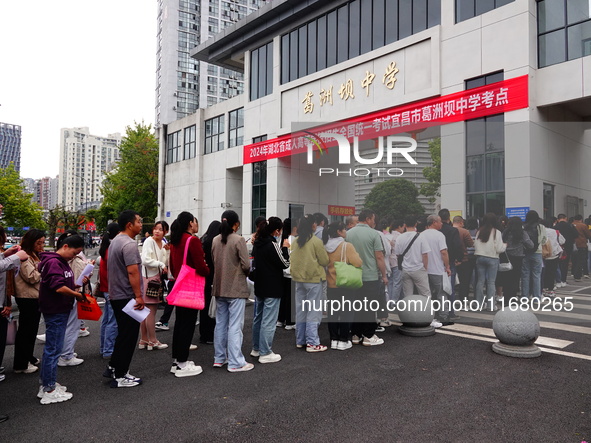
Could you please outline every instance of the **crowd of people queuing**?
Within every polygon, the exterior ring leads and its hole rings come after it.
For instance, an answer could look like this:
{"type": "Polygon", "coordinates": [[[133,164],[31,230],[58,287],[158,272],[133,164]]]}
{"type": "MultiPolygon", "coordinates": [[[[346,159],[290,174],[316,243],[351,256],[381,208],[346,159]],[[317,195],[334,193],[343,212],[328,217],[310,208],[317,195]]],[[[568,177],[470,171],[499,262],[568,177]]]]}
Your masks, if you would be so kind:
{"type": "MultiPolygon", "coordinates": [[[[579,215],[568,221],[565,214],[543,221],[533,209],[523,219],[486,214],[482,219],[451,217],[447,208],[428,216],[409,216],[402,220],[381,219],[370,209],[332,223],[321,213],[305,216],[298,220],[259,217],[255,220],[256,230],[251,236],[238,235],[241,223],[237,212],[228,210],[210,224],[205,234],[199,239],[199,222],[190,212],[181,212],[170,227],[165,221],[157,221],[139,249],[135,238],[142,232],[142,217],[132,210],[122,212],[117,221],[108,225],[99,248],[97,293],[105,298],[100,333],[100,354],[109,362],[104,373],[113,388],[140,386],[143,380],[128,373],[135,349],[151,351],[170,347],[158,340],[156,330],[166,330],[174,307],[168,303],[158,323],[155,316],[162,299],[146,289],[157,282],[169,293],[185,264],[204,279],[204,310],[199,310],[177,305],[171,348],[171,371],[177,378],[199,375],[204,369],[189,359],[196,324],[200,325],[200,342],[214,346],[213,368],[227,367],[229,372],[245,372],[255,368],[243,355],[243,332],[246,301],[255,298],[250,356],[262,364],[279,362],[283,358],[272,350],[276,328],[295,329],[295,346],[311,354],[326,351],[317,331],[326,315],[331,349],[345,351],[356,345],[377,346],[385,342],[375,334],[390,326],[387,304],[415,294],[435,300],[476,300],[478,309],[497,310],[500,299],[554,297],[555,289],[566,286],[569,262],[575,282],[589,277],[591,233],[588,220],[579,215]],[[309,309],[323,300],[364,300],[377,303],[379,310],[341,310],[328,314],[321,309],[309,309]],[[360,270],[361,282],[355,289],[338,284],[342,261],[360,270]],[[147,317],[140,323],[125,312],[126,304],[137,310],[149,310],[147,317]]],[[[84,239],[71,230],[58,237],[55,252],[45,252],[45,232],[33,228],[23,236],[21,244],[0,253],[0,365],[3,357],[13,295],[19,309],[19,327],[16,333],[13,372],[30,374],[40,370],[38,398],[43,405],[72,399],[72,393],[57,382],[58,366],[77,366],[84,361],[74,350],[77,339],[85,329],[77,316],[76,303],[86,303],[86,292],[75,283],[90,262],[83,254],[84,239]],[[41,358],[33,354],[41,316],[45,324],[45,346],[41,358]]],[[[431,324],[436,329],[460,319],[452,307],[438,310],[431,324]]],[[[7,238],[0,226],[0,242],[7,238]]],[[[6,377],[1,367],[0,382],[6,377]]]]}

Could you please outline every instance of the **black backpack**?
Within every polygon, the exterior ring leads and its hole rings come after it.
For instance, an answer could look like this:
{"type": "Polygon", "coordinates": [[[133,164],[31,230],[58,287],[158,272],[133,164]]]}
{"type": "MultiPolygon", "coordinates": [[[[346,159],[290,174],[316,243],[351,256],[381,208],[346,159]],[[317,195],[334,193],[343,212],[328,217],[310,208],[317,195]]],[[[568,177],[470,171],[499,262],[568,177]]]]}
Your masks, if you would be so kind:
{"type": "Polygon", "coordinates": [[[533,248],[531,249],[527,248],[530,252],[534,252],[538,250],[539,245],[538,236],[538,223],[531,225],[525,225],[524,228],[525,231],[528,235],[533,243],[533,248]]]}

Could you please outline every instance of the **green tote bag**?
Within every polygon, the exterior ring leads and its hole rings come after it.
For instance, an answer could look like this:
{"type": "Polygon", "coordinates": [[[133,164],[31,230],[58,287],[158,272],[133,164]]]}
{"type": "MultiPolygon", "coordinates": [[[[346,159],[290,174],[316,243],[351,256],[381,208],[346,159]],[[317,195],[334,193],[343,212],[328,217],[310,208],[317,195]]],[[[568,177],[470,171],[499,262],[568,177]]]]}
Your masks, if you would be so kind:
{"type": "Polygon", "coordinates": [[[341,252],[341,261],[334,263],[336,274],[336,284],[338,288],[356,289],[361,288],[363,284],[362,279],[362,269],[346,263],[346,247],[347,243],[343,241],[343,246],[341,252]]]}

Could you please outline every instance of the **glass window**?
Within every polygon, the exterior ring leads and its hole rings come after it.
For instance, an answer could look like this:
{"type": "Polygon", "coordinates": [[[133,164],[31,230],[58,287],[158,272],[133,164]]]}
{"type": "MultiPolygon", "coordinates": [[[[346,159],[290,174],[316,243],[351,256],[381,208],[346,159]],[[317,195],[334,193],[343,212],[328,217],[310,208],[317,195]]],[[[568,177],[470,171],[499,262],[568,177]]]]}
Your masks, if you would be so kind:
{"type": "Polygon", "coordinates": [[[554,185],[543,183],[543,207],[544,205],[543,212],[544,212],[543,217],[545,220],[549,220],[551,217],[555,216],[554,207],[554,185]]]}
{"type": "Polygon", "coordinates": [[[251,51],[251,64],[250,69],[251,73],[250,82],[250,99],[254,100],[260,97],[258,87],[258,78],[259,74],[258,67],[259,69],[258,57],[259,53],[258,49],[251,51]]]}
{"type": "Polygon", "coordinates": [[[412,35],[412,0],[399,0],[399,13],[398,22],[399,34],[398,39],[400,40],[409,36],[412,35]]]}
{"type": "Polygon", "coordinates": [[[394,1],[386,1],[385,15],[386,19],[385,39],[385,43],[388,44],[392,43],[398,40],[398,2],[394,1]]]}
{"type": "Polygon", "coordinates": [[[413,25],[412,30],[413,34],[420,32],[427,29],[427,0],[413,0],[413,25]]]}
{"type": "Polygon", "coordinates": [[[373,27],[372,48],[375,49],[384,46],[385,42],[385,4],[384,0],[373,0],[373,27]]]}
{"type": "Polygon", "coordinates": [[[505,214],[505,192],[497,192],[493,193],[486,193],[486,213],[491,212],[495,214],[500,216],[505,214]]]}
{"type": "Polygon", "coordinates": [[[539,36],[539,63],[540,67],[548,66],[566,61],[566,37],[564,28],[563,29],[539,36]]]}
{"type": "Polygon", "coordinates": [[[475,119],[466,121],[466,143],[467,155],[475,155],[484,154],[485,150],[485,144],[486,126],[484,117],[483,118],[475,119]]]}
{"type": "Polygon", "coordinates": [[[305,26],[299,27],[298,34],[299,55],[298,62],[298,79],[308,74],[307,65],[307,27],[305,26]]]}
{"type": "Polygon", "coordinates": [[[540,33],[543,33],[560,28],[565,26],[564,19],[565,21],[564,0],[546,0],[538,3],[538,29],[540,33]]]}
{"type": "Polygon", "coordinates": [[[474,0],[456,0],[456,23],[466,20],[475,16],[475,7],[474,0]]]}
{"type": "Polygon", "coordinates": [[[266,216],[266,196],[267,176],[266,172],[267,166],[266,160],[261,162],[257,162],[253,164],[252,185],[252,221],[253,231],[255,228],[254,220],[259,216],[266,216]]]}
{"type": "Polygon", "coordinates": [[[572,24],[591,19],[591,2],[588,0],[567,0],[567,20],[568,24],[572,24]]]}
{"type": "Polygon", "coordinates": [[[504,190],[505,186],[504,185],[505,178],[504,171],[504,160],[505,156],[503,151],[499,153],[487,154],[486,159],[486,191],[504,190]]]}
{"type": "Polygon", "coordinates": [[[178,131],[168,135],[167,140],[167,163],[169,164],[181,161],[180,139],[179,134],[180,136],[180,131],[178,131]]]}
{"type": "MultiPolygon", "coordinates": [[[[271,42],[256,49],[251,52],[251,60],[250,95],[250,99],[255,100],[271,93],[272,91],[272,69],[273,63],[272,46],[272,42],[271,42]]],[[[226,93],[228,93],[228,85],[226,85],[226,93]]],[[[289,66],[291,70],[291,60],[289,66]]]]}
{"type": "Polygon", "coordinates": [[[467,173],[466,192],[480,192],[484,191],[484,160],[483,156],[479,155],[477,156],[473,156],[467,157],[466,171],[467,173]]]}
{"type": "Polygon", "coordinates": [[[229,148],[235,147],[243,144],[244,111],[243,107],[238,109],[230,112],[229,115],[229,148]]]}
{"type": "Polygon", "coordinates": [[[572,26],[568,28],[568,59],[570,60],[586,56],[591,55],[591,20],[577,25],[572,26]]]}
{"type": "Polygon", "coordinates": [[[220,151],[224,149],[224,138],[223,136],[225,129],[224,115],[221,115],[205,121],[205,127],[206,131],[205,136],[205,154],[220,151]]]}
{"type": "Polygon", "coordinates": [[[373,18],[372,11],[372,0],[361,0],[360,6],[361,20],[361,25],[360,50],[361,54],[367,53],[372,50],[372,22],[373,18]]]}
{"type": "Polygon", "coordinates": [[[495,5],[495,1],[493,0],[477,0],[475,3],[475,15],[477,16],[490,11],[494,9],[495,5]]]}
{"type": "Polygon", "coordinates": [[[327,67],[333,66],[337,60],[337,14],[335,10],[327,15],[327,67]]]}
{"type": "Polygon", "coordinates": [[[289,39],[289,34],[284,34],[281,39],[281,82],[284,83],[289,82],[289,60],[290,60],[289,56],[290,52],[289,39]]]}
{"type": "Polygon", "coordinates": [[[484,194],[476,194],[474,195],[467,195],[467,216],[469,217],[473,216],[477,217],[481,217],[485,215],[484,194]]]}
{"type": "Polygon", "coordinates": [[[298,78],[298,30],[296,29],[290,33],[290,82],[298,78]]]}
{"type": "Polygon", "coordinates": [[[327,35],[326,16],[318,17],[317,24],[317,50],[318,48],[317,57],[317,69],[320,70],[327,68],[327,35]]]}
{"type": "Polygon", "coordinates": [[[317,40],[316,27],[316,22],[312,22],[307,25],[308,35],[308,55],[307,53],[308,61],[308,73],[313,73],[317,71],[316,56],[317,56],[316,51],[315,45],[317,40]]]}
{"type": "Polygon", "coordinates": [[[184,129],[184,150],[183,157],[186,161],[186,159],[196,158],[196,126],[194,125],[184,129]]]}
{"type": "Polygon", "coordinates": [[[349,59],[349,46],[348,44],[349,28],[348,24],[349,22],[349,16],[348,5],[346,5],[337,9],[337,63],[340,63],[349,59]]]}
{"type": "Polygon", "coordinates": [[[360,22],[361,18],[360,13],[360,0],[356,0],[351,2],[349,6],[349,54],[350,58],[360,55],[360,22]]]}
{"type": "Polygon", "coordinates": [[[267,63],[265,68],[266,70],[266,86],[265,95],[270,94],[273,90],[273,42],[271,42],[266,45],[267,58],[266,56],[267,63]]]}
{"type": "Polygon", "coordinates": [[[504,116],[501,114],[497,115],[491,116],[485,118],[486,134],[486,152],[500,151],[504,151],[504,116]]]}
{"type": "Polygon", "coordinates": [[[258,80],[259,86],[258,84],[259,97],[266,96],[266,77],[267,69],[266,71],[267,61],[267,54],[265,46],[258,49],[259,54],[258,61],[259,65],[258,70],[258,80]]]}
{"type": "Polygon", "coordinates": [[[427,27],[430,28],[439,24],[441,20],[441,0],[428,0],[428,8],[427,12],[428,16],[427,27]]]}

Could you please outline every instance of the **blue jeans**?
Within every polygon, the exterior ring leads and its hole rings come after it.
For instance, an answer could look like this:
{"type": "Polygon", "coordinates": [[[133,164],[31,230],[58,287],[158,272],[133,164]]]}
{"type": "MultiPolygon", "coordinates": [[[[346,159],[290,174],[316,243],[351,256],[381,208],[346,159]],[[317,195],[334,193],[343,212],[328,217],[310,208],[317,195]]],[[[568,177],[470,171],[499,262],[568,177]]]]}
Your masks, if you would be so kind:
{"type": "Polygon", "coordinates": [[[257,295],[257,300],[252,329],[253,335],[253,349],[260,352],[261,356],[272,353],[272,344],[276,328],[276,324],[281,298],[259,298],[257,295]]]}
{"type": "Polygon", "coordinates": [[[46,327],[46,340],[41,364],[40,379],[46,393],[54,390],[57,382],[57,372],[58,362],[64,343],[64,339],[68,322],[69,313],[63,313],[59,314],[43,314],[46,327]]]}
{"type": "Polygon", "coordinates": [[[399,267],[395,266],[391,268],[391,274],[388,280],[388,300],[396,302],[401,298],[402,290],[402,271],[397,268],[399,267]]]}
{"type": "Polygon", "coordinates": [[[219,363],[228,362],[228,367],[236,369],[245,366],[246,361],[242,352],[243,332],[245,303],[246,299],[241,298],[237,299],[217,297],[216,325],[214,333],[214,362],[219,363]]]}
{"type": "Polygon", "coordinates": [[[541,253],[526,253],[523,261],[521,279],[521,293],[522,297],[528,297],[531,295],[537,298],[541,298],[541,277],[543,260],[541,253]]]}
{"type": "Polygon", "coordinates": [[[104,292],[105,304],[104,303],[103,315],[101,323],[100,346],[100,353],[105,357],[111,357],[114,347],[115,340],[117,336],[118,332],[116,319],[109,299],[108,292],[104,292]]]}
{"type": "Polygon", "coordinates": [[[320,306],[323,294],[323,286],[322,282],[316,283],[308,283],[296,282],[296,345],[308,345],[316,346],[320,344],[320,340],[318,334],[318,328],[322,318],[322,309],[320,306]],[[302,303],[306,300],[310,301],[310,305],[302,303]]]}
{"type": "Polygon", "coordinates": [[[484,283],[485,279],[487,283],[487,300],[490,304],[491,310],[495,303],[496,290],[495,287],[495,282],[497,274],[499,262],[498,258],[487,257],[483,256],[477,256],[476,263],[477,283],[476,281],[475,295],[478,302],[479,306],[483,306],[484,295],[483,293],[484,283]]]}
{"type": "Polygon", "coordinates": [[[74,350],[76,342],[79,336],[80,328],[80,320],[78,319],[77,308],[77,300],[74,300],[74,304],[69,314],[65,335],[64,340],[63,347],[61,353],[61,357],[68,360],[74,357],[74,350]]]}

